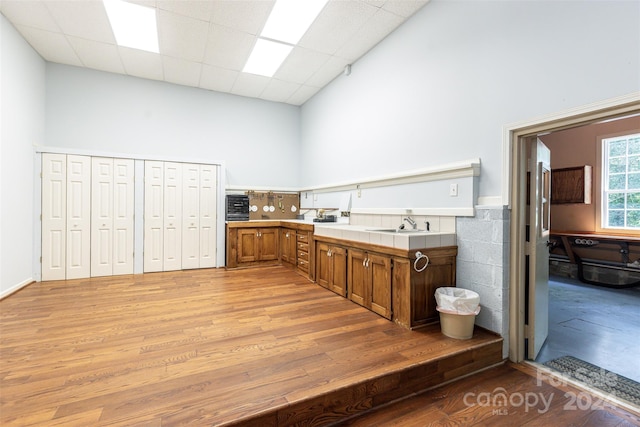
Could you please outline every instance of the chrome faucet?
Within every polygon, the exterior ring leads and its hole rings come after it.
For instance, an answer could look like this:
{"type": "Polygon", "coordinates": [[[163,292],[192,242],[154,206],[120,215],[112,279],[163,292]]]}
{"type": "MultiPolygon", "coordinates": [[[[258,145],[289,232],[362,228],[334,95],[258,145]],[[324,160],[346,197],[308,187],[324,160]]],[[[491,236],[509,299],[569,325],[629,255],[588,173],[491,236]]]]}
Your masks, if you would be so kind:
{"type": "Polygon", "coordinates": [[[410,216],[403,219],[407,222],[413,227],[411,228],[415,229],[417,228],[417,224],[415,220],[413,220],[410,216]]]}

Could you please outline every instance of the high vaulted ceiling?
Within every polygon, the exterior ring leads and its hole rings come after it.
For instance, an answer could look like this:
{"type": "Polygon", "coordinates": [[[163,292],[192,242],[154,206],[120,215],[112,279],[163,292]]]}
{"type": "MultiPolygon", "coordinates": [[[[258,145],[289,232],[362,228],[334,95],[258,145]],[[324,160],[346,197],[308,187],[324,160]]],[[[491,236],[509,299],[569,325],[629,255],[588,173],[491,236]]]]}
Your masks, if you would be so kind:
{"type": "Polygon", "coordinates": [[[129,0],[135,3],[156,8],[159,37],[160,54],[117,46],[102,0],[0,0],[0,10],[34,49],[47,61],[139,77],[300,106],[383,39],[429,1],[427,0],[330,0],[316,20],[272,78],[245,73],[241,71],[276,0],[129,0]]]}

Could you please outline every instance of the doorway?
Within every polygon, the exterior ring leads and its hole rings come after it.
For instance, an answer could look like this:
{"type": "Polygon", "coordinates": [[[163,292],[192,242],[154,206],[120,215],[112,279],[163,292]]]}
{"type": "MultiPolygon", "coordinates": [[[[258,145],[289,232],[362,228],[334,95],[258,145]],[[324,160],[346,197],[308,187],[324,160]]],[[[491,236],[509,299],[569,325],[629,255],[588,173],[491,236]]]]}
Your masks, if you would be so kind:
{"type": "MultiPolygon", "coordinates": [[[[531,357],[527,353],[528,338],[536,335],[536,322],[528,319],[530,308],[528,295],[533,291],[527,288],[526,279],[529,273],[529,261],[531,253],[536,251],[535,245],[527,245],[528,238],[527,233],[527,180],[529,144],[531,139],[548,133],[640,113],[640,97],[635,95],[607,101],[567,112],[554,115],[540,120],[509,126],[505,129],[505,133],[510,160],[508,170],[510,180],[506,193],[512,210],[511,221],[510,272],[509,323],[509,360],[516,362],[521,362],[531,357]]],[[[539,199],[530,200],[530,204],[539,204],[539,199]]],[[[532,194],[532,198],[538,197],[532,194]]]]}

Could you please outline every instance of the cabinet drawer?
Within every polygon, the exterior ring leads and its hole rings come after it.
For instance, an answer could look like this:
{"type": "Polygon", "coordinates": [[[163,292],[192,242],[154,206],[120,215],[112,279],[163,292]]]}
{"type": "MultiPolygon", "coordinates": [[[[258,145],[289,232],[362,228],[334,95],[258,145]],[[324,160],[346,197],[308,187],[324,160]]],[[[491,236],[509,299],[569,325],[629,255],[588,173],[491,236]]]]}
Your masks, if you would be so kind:
{"type": "Polygon", "coordinates": [[[297,233],[297,238],[298,242],[304,242],[308,243],[308,233],[304,232],[305,233],[299,233],[301,232],[297,233]]]}
{"type": "Polygon", "coordinates": [[[297,244],[297,248],[298,252],[303,251],[307,252],[309,251],[309,247],[308,243],[304,243],[299,241],[297,244]]]}
{"type": "Polygon", "coordinates": [[[308,273],[309,271],[309,262],[307,261],[308,260],[298,259],[297,264],[297,266],[299,269],[308,273]]]}
{"type": "Polygon", "coordinates": [[[304,260],[308,262],[309,260],[309,254],[307,251],[303,251],[299,250],[297,256],[298,258],[296,259],[300,260],[304,260]]]}

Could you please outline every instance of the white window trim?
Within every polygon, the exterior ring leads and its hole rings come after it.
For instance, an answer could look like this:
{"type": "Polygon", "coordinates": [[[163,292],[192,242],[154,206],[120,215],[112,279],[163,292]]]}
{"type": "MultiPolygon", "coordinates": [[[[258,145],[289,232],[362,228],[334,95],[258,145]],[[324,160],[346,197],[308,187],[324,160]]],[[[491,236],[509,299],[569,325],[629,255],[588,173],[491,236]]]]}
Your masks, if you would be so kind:
{"type": "Polygon", "coordinates": [[[603,199],[604,191],[604,181],[605,177],[604,173],[606,169],[604,152],[604,140],[640,133],[640,129],[630,129],[612,134],[601,135],[597,137],[597,151],[596,155],[599,168],[594,168],[593,177],[594,188],[593,188],[596,207],[595,229],[597,233],[603,233],[619,235],[635,235],[640,236],[640,229],[630,228],[623,228],[603,227],[605,204],[603,199]]]}

